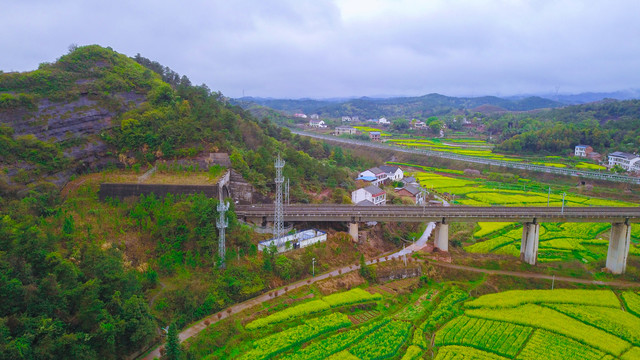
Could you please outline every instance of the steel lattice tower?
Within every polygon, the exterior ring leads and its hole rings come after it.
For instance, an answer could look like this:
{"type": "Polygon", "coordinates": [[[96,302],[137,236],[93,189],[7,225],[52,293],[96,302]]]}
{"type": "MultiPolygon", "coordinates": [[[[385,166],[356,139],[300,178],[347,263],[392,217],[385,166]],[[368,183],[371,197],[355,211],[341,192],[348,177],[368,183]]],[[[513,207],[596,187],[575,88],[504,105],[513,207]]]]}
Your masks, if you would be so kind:
{"type": "Polygon", "coordinates": [[[273,232],[277,247],[281,245],[282,238],[284,235],[284,210],[282,189],[282,185],[284,181],[284,177],[282,175],[282,169],[285,165],[285,161],[281,159],[280,155],[278,153],[278,157],[275,162],[276,174],[275,182],[276,188],[275,210],[274,223],[274,230],[273,232]]]}
{"type": "Polygon", "coordinates": [[[219,218],[216,222],[219,232],[219,245],[218,254],[220,258],[220,268],[225,268],[225,230],[228,226],[228,221],[226,218],[225,214],[229,207],[229,202],[221,202],[217,206],[217,210],[219,213],[219,218]]]}

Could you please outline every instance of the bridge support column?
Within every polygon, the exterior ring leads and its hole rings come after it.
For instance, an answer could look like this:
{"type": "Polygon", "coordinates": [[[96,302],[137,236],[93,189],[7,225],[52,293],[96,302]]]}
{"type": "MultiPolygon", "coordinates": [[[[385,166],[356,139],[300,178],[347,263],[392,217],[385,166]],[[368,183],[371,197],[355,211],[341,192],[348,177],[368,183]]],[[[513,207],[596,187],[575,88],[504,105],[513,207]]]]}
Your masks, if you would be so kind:
{"type": "Polygon", "coordinates": [[[532,265],[536,265],[537,258],[539,239],[539,234],[540,224],[536,222],[530,223],[523,223],[523,232],[521,244],[521,250],[520,259],[525,262],[532,265]]]}
{"type": "Polygon", "coordinates": [[[358,223],[356,222],[351,222],[348,224],[349,234],[352,237],[353,241],[358,242],[358,223]]]}
{"type": "Polygon", "coordinates": [[[606,267],[612,274],[621,274],[625,272],[630,243],[630,224],[626,223],[612,223],[611,231],[607,256],[606,267]]]}
{"type": "Polygon", "coordinates": [[[437,222],[434,230],[435,232],[435,237],[434,244],[436,248],[442,251],[448,252],[448,235],[449,225],[443,218],[443,222],[437,222]]]}

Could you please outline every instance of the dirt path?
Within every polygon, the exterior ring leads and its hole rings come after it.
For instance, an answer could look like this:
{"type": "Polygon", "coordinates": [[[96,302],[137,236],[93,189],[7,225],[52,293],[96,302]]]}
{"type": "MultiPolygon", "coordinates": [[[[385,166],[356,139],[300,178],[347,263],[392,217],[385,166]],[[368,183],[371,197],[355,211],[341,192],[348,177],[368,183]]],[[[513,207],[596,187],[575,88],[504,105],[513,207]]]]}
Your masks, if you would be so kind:
{"type": "Polygon", "coordinates": [[[638,282],[621,281],[617,280],[607,281],[584,279],[569,277],[557,276],[535,273],[520,272],[497,270],[481,269],[462,265],[458,265],[442,262],[427,260],[425,262],[430,263],[434,265],[453,269],[462,270],[493,275],[502,275],[533,279],[543,279],[574,283],[620,287],[640,287],[640,283],[638,282]]]}
{"type": "MultiPolygon", "coordinates": [[[[483,269],[467,266],[429,260],[423,260],[433,265],[448,268],[483,273],[491,275],[502,275],[533,279],[543,279],[575,283],[621,287],[640,287],[640,283],[624,281],[602,281],[567,277],[533,273],[483,269]]],[[[280,296],[286,293],[282,288],[275,291],[275,296],[265,294],[235,305],[228,308],[220,312],[221,316],[220,320],[264,302],[280,296]]],[[[301,287],[326,279],[330,277],[348,273],[359,269],[359,265],[349,265],[312,278],[306,279],[287,285],[288,291],[292,291],[301,287]]],[[[180,333],[179,338],[181,342],[191,337],[196,335],[207,327],[206,323],[212,324],[219,321],[217,314],[213,314],[195,323],[191,326],[180,333]]],[[[150,360],[160,357],[160,351],[163,347],[163,345],[157,347],[142,357],[145,360],[150,360]]],[[[367,261],[367,264],[386,261],[384,256],[377,259],[367,261]]],[[[399,252],[388,256],[390,260],[394,258],[400,259],[403,256],[399,252]]]]}

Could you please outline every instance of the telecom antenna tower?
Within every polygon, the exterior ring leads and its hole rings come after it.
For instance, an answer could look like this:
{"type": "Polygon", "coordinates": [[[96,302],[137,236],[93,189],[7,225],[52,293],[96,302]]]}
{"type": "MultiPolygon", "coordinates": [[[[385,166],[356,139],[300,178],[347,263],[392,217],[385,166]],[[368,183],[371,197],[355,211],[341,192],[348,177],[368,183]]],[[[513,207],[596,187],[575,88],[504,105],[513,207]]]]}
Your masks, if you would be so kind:
{"type": "Polygon", "coordinates": [[[276,188],[275,210],[274,223],[274,231],[273,231],[275,242],[276,240],[276,246],[281,246],[282,237],[284,236],[284,209],[283,202],[282,185],[284,181],[284,177],[282,175],[282,169],[285,165],[285,161],[281,159],[280,154],[278,154],[278,157],[275,162],[276,174],[275,182],[276,188]]]}
{"type": "Polygon", "coordinates": [[[220,201],[217,206],[217,210],[219,213],[219,219],[217,219],[216,224],[219,230],[219,245],[218,254],[220,258],[219,268],[225,268],[225,230],[228,226],[228,221],[226,218],[225,214],[229,207],[229,202],[220,201]]]}

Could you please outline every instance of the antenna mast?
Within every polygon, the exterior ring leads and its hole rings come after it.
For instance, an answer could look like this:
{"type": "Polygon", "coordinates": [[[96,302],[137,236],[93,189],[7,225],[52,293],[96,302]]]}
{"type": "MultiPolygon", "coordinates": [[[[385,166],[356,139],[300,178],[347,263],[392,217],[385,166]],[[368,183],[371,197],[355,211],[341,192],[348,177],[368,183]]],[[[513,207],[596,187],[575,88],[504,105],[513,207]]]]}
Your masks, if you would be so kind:
{"type": "Polygon", "coordinates": [[[219,268],[225,268],[225,230],[228,226],[228,221],[226,218],[225,214],[229,207],[229,202],[223,202],[221,200],[217,206],[217,210],[219,213],[219,219],[217,219],[216,224],[219,230],[219,246],[218,253],[220,260],[219,268]]]}
{"type": "Polygon", "coordinates": [[[283,202],[282,185],[284,181],[282,174],[282,169],[285,165],[285,161],[281,159],[280,154],[278,154],[278,157],[275,162],[276,174],[275,182],[276,188],[275,210],[274,223],[274,231],[273,231],[275,242],[276,240],[276,246],[281,246],[282,238],[284,234],[284,209],[283,202]]]}

